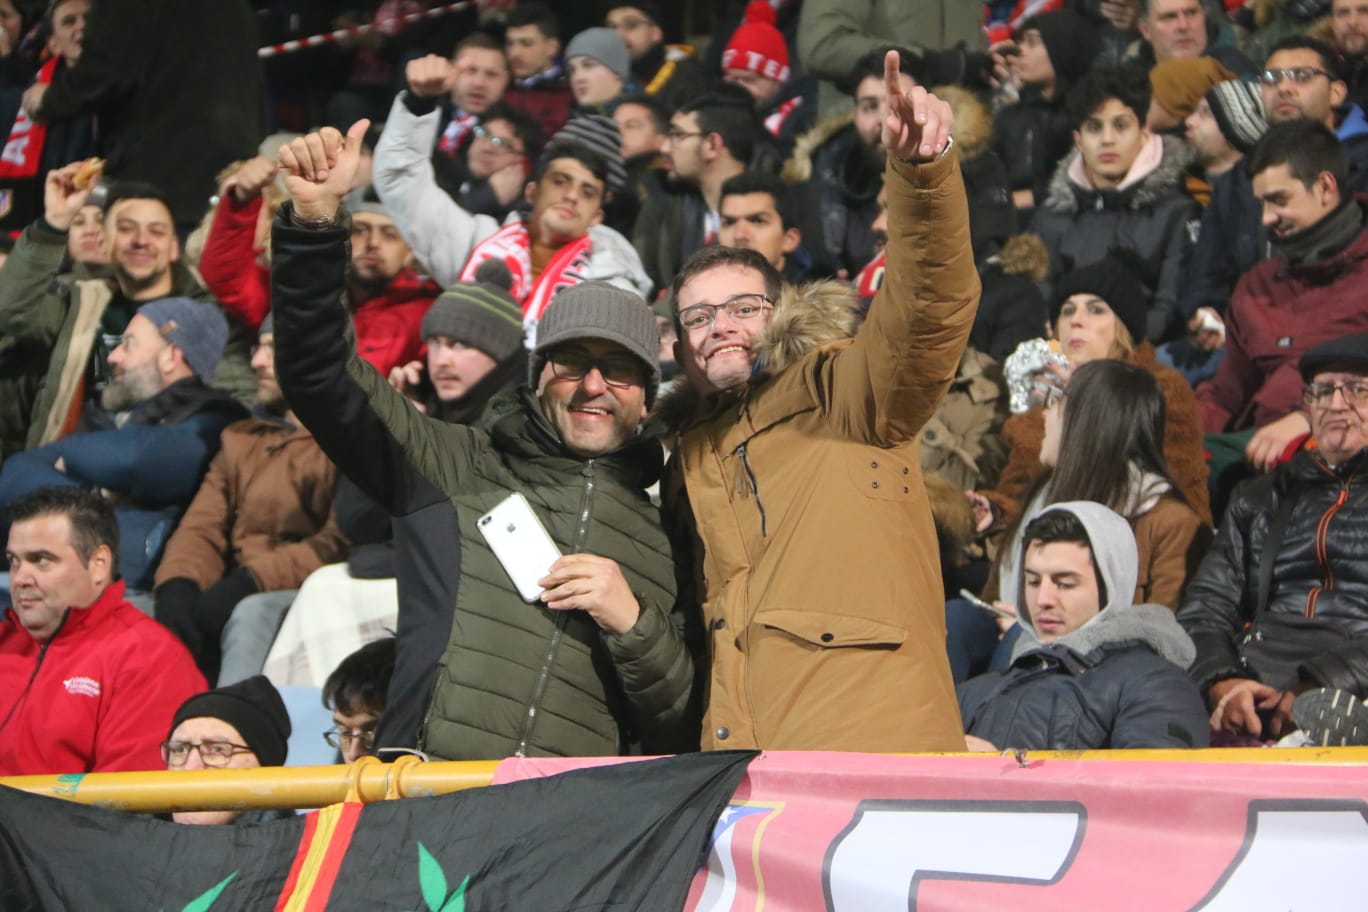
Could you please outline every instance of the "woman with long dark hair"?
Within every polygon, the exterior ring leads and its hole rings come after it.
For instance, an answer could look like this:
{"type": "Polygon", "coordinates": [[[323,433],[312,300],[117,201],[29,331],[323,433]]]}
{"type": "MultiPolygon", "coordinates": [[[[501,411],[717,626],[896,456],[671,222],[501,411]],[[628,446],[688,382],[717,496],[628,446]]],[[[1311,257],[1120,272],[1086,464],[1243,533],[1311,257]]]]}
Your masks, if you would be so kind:
{"type": "MultiPolygon", "coordinates": [[[[1044,436],[1038,456],[1044,469],[1024,499],[1025,506],[1002,539],[998,562],[985,588],[984,599],[1015,605],[1021,530],[1028,521],[1050,504],[1068,501],[1093,501],[1114,510],[1132,524],[1138,551],[1138,571],[1133,603],[1157,603],[1176,611],[1185,582],[1195,569],[1210,540],[1210,530],[1192,507],[1170,471],[1164,453],[1166,400],[1153,374],[1145,368],[1120,360],[1100,359],[1083,364],[1074,370],[1062,395],[1053,398],[1044,409],[1044,436]]],[[[956,599],[946,610],[961,617],[972,611],[974,633],[966,633],[962,624],[950,623],[960,631],[951,637],[952,662],[958,672],[973,673],[995,646],[994,625],[983,624],[980,610],[956,599]]]]}

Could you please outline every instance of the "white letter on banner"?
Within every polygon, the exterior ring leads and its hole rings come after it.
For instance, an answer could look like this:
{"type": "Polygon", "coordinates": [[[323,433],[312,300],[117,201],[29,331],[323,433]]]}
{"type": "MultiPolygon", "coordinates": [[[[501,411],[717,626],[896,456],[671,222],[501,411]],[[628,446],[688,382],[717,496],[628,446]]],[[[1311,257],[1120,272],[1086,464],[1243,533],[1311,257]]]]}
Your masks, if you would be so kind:
{"type": "Polygon", "coordinates": [[[1368,804],[1360,801],[1308,800],[1256,800],[1249,803],[1249,817],[1242,849],[1208,896],[1195,906],[1193,911],[1216,912],[1259,910],[1332,912],[1364,909],[1368,899],[1368,804]]]}
{"type": "Polygon", "coordinates": [[[1075,802],[865,800],[858,805],[851,823],[832,843],[824,860],[823,883],[828,912],[904,912],[915,909],[918,884],[926,878],[1044,884],[1055,882],[1067,870],[1082,841],[1086,819],[1085,807],[1075,802]],[[1011,851],[985,850],[987,846],[1010,846],[1011,851]]]}

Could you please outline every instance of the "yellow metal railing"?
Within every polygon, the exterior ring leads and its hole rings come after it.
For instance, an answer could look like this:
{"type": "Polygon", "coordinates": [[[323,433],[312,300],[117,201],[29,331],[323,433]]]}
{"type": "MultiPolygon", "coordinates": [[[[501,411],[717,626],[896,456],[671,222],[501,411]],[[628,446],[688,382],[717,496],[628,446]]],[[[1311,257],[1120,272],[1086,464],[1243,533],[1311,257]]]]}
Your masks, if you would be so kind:
{"type": "MultiPolygon", "coordinates": [[[[243,769],[72,774],[0,778],[0,785],[85,804],[133,812],[164,813],[175,811],[315,808],[350,800],[368,803],[387,799],[429,796],[491,785],[498,761],[426,762],[409,755],[387,764],[369,756],[350,766],[290,767],[243,769]]],[[[1321,767],[1328,765],[1368,767],[1368,748],[1302,748],[1230,748],[1186,751],[1170,750],[1129,750],[1058,752],[1008,752],[1004,754],[907,755],[927,757],[948,757],[1028,764],[1051,760],[1288,764],[1321,767]]]]}

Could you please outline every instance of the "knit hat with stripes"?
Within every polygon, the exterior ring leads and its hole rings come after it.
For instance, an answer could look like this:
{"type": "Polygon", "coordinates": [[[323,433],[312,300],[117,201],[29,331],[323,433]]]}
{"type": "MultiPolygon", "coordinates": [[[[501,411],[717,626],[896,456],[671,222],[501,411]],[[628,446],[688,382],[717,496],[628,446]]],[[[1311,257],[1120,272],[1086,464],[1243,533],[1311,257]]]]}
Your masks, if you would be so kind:
{"type": "Polygon", "coordinates": [[[437,298],[422,320],[421,337],[426,340],[436,336],[445,336],[482,350],[496,361],[501,362],[509,358],[523,346],[524,335],[522,308],[509,293],[512,281],[507,265],[502,260],[489,259],[476,270],[474,282],[453,285],[437,298]]]}
{"type": "Polygon", "coordinates": [[[1217,84],[1208,90],[1205,96],[1220,131],[1232,147],[1245,154],[1251,152],[1268,128],[1260,90],[1255,83],[1234,79],[1217,84]]]}
{"type": "Polygon", "coordinates": [[[554,135],[542,158],[548,160],[552,158],[553,147],[565,141],[574,141],[588,148],[604,160],[606,167],[606,187],[613,194],[621,193],[626,186],[627,174],[621,151],[621,135],[614,118],[605,115],[583,113],[572,118],[554,135]]]}

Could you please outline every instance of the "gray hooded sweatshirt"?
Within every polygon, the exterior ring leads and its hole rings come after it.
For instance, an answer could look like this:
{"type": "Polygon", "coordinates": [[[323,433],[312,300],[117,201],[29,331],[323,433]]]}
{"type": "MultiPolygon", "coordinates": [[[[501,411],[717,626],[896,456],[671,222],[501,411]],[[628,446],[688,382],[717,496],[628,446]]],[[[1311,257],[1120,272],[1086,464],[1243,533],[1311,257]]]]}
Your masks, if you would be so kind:
{"type": "Polygon", "coordinates": [[[1107,590],[1102,610],[1078,629],[1046,645],[1037,639],[1026,606],[1020,568],[1016,572],[1016,605],[1023,629],[1008,670],[981,675],[959,686],[958,695],[966,732],[1000,747],[1043,750],[1202,747],[1208,746],[1208,716],[1199,691],[1185,671],[1195,656],[1195,648],[1168,608],[1151,604],[1131,605],[1137,574],[1137,552],[1133,532],[1125,519],[1097,503],[1076,501],[1051,505],[1045,512],[1060,510],[1076,515],[1088,533],[1094,562],[1107,590]]]}

